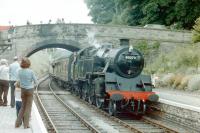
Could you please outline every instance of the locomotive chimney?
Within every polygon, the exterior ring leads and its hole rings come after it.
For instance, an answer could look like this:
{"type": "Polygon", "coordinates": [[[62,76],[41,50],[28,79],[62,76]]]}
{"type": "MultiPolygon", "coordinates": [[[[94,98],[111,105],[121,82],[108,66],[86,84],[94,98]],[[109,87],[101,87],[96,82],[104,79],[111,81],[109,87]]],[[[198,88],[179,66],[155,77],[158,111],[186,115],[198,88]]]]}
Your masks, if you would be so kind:
{"type": "Polygon", "coordinates": [[[120,39],[120,46],[129,46],[129,39],[120,39]]]}

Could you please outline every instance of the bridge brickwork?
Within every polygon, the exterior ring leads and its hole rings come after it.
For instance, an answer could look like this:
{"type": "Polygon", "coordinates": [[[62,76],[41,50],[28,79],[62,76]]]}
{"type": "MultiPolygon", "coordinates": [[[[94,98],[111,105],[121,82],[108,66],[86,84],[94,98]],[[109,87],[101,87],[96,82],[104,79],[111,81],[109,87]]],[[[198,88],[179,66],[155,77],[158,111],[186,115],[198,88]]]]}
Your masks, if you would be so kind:
{"type": "Polygon", "coordinates": [[[112,43],[119,46],[119,39],[124,38],[130,39],[130,43],[133,44],[138,41],[145,40],[152,42],[156,41],[160,43],[160,51],[166,51],[166,49],[170,49],[178,45],[182,45],[186,44],[191,43],[191,32],[187,31],[173,31],[165,29],[152,29],[139,27],[123,26],[104,25],[86,24],[43,24],[41,25],[32,25],[20,26],[14,27],[14,31],[9,33],[7,32],[1,32],[0,40],[6,40],[8,36],[12,36],[11,41],[12,39],[12,49],[0,54],[1,58],[11,59],[13,56],[17,55],[19,56],[30,55],[42,49],[47,48],[56,47],[63,48],[67,49],[71,51],[75,51],[85,47],[91,45],[91,43],[112,43]]]}

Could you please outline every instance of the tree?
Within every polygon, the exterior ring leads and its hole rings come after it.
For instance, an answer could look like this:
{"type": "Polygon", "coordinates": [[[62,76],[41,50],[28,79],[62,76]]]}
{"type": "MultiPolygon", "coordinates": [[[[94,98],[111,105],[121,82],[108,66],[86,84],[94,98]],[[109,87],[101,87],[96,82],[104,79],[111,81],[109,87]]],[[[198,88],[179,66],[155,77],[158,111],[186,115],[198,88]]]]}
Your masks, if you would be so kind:
{"type": "Polygon", "coordinates": [[[87,5],[90,10],[89,16],[90,14],[92,17],[92,21],[96,23],[105,24],[111,23],[115,24],[132,25],[143,25],[151,23],[152,24],[161,24],[169,26],[174,25],[178,28],[191,29],[194,24],[195,18],[199,17],[200,11],[200,7],[199,0],[85,0],[87,5]]]}
{"type": "Polygon", "coordinates": [[[197,43],[195,42],[200,42],[200,17],[195,21],[195,26],[194,24],[193,29],[194,27],[193,34],[192,38],[193,42],[197,43]]]}
{"type": "Polygon", "coordinates": [[[113,0],[85,0],[85,2],[90,10],[89,15],[92,16],[92,20],[94,23],[105,24],[111,22],[115,12],[116,12],[115,9],[115,5],[113,0]]]}
{"type": "Polygon", "coordinates": [[[157,0],[150,0],[144,7],[143,9],[144,17],[142,20],[142,24],[153,23],[155,23],[167,25],[169,26],[174,24],[178,25],[179,28],[182,27],[186,29],[190,29],[194,25],[194,21],[198,16],[200,13],[200,7],[199,0],[157,0]]]}

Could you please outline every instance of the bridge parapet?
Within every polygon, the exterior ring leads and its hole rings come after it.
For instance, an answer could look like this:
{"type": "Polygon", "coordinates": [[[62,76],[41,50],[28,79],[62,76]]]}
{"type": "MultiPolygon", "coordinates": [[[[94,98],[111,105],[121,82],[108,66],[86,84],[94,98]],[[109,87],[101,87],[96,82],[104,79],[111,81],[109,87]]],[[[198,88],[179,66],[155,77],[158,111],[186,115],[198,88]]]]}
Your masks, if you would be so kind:
{"type": "Polygon", "coordinates": [[[15,37],[17,38],[32,37],[38,36],[43,37],[52,36],[50,37],[65,36],[83,36],[83,37],[87,36],[91,33],[93,33],[97,38],[102,37],[126,38],[137,40],[145,40],[156,41],[171,42],[175,42],[182,43],[182,42],[186,43],[186,42],[190,43],[191,41],[191,31],[181,30],[174,31],[166,29],[153,29],[140,27],[124,26],[103,25],[87,24],[43,24],[41,25],[34,25],[22,26],[16,27],[15,37]]]}
{"type": "MultiPolygon", "coordinates": [[[[191,37],[192,35],[190,31],[174,31],[166,29],[154,29],[139,27],[125,26],[107,25],[85,24],[41,24],[39,25],[34,25],[18,26],[14,28],[12,34],[11,32],[12,38],[11,40],[13,45],[12,47],[12,51],[8,51],[4,53],[0,56],[6,56],[6,58],[12,57],[16,55],[25,55],[28,53],[33,53],[38,50],[41,50],[41,48],[45,48],[56,47],[66,48],[73,51],[72,48],[82,48],[88,46],[93,43],[97,43],[108,42],[118,45],[119,43],[119,39],[124,38],[130,39],[130,43],[133,44],[138,41],[145,40],[151,42],[155,41],[160,43],[160,50],[166,52],[172,49],[178,45],[182,45],[186,44],[191,43],[191,37]]],[[[5,34],[3,38],[6,39],[6,35],[5,34]]]]}

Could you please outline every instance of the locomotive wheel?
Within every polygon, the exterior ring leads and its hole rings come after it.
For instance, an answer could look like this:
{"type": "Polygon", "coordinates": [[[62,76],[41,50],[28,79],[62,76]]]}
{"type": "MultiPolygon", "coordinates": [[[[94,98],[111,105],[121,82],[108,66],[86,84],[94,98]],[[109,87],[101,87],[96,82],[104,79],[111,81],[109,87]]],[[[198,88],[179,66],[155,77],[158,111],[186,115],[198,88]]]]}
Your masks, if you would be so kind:
{"type": "Polygon", "coordinates": [[[111,116],[116,116],[117,115],[117,111],[116,102],[111,100],[110,99],[109,104],[108,111],[111,116]]]}
{"type": "Polygon", "coordinates": [[[94,104],[94,103],[95,98],[94,95],[89,95],[88,97],[88,101],[90,104],[94,104]]]}
{"type": "Polygon", "coordinates": [[[88,84],[86,83],[83,84],[82,93],[82,99],[86,101],[87,101],[88,93],[87,92],[88,88],[88,84]]]}
{"type": "Polygon", "coordinates": [[[89,90],[88,93],[88,101],[90,104],[94,104],[95,102],[95,94],[94,90],[89,90]]]}
{"type": "Polygon", "coordinates": [[[88,90],[84,89],[82,91],[82,99],[86,101],[87,99],[87,91],[88,90]]]}
{"type": "Polygon", "coordinates": [[[79,90],[77,88],[75,91],[75,95],[78,96],[79,96],[79,90]]]}
{"type": "Polygon", "coordinates": [[[72,88],[71,91],[74,96],[75,94],[75,88],[72,88]]]}
{"type": "Polygon", "coordinates": [[[78,95],[81,99],[82,97],[82,91],[80,89],[78,92],[78,95]]]}
{"type": "Polygon", "coordinates": [[[76,96],[80,94],[78,92],[79,88],[78,83],[74,83],[73,85],[72,83],[71,93],[76,96]]]}
{"type": "Polygon", "coordinates": [[[103,103],[103,99],[98,96],[96,96],[95,100],[95,104],[98,108],[102,108],[103,103]]]}

